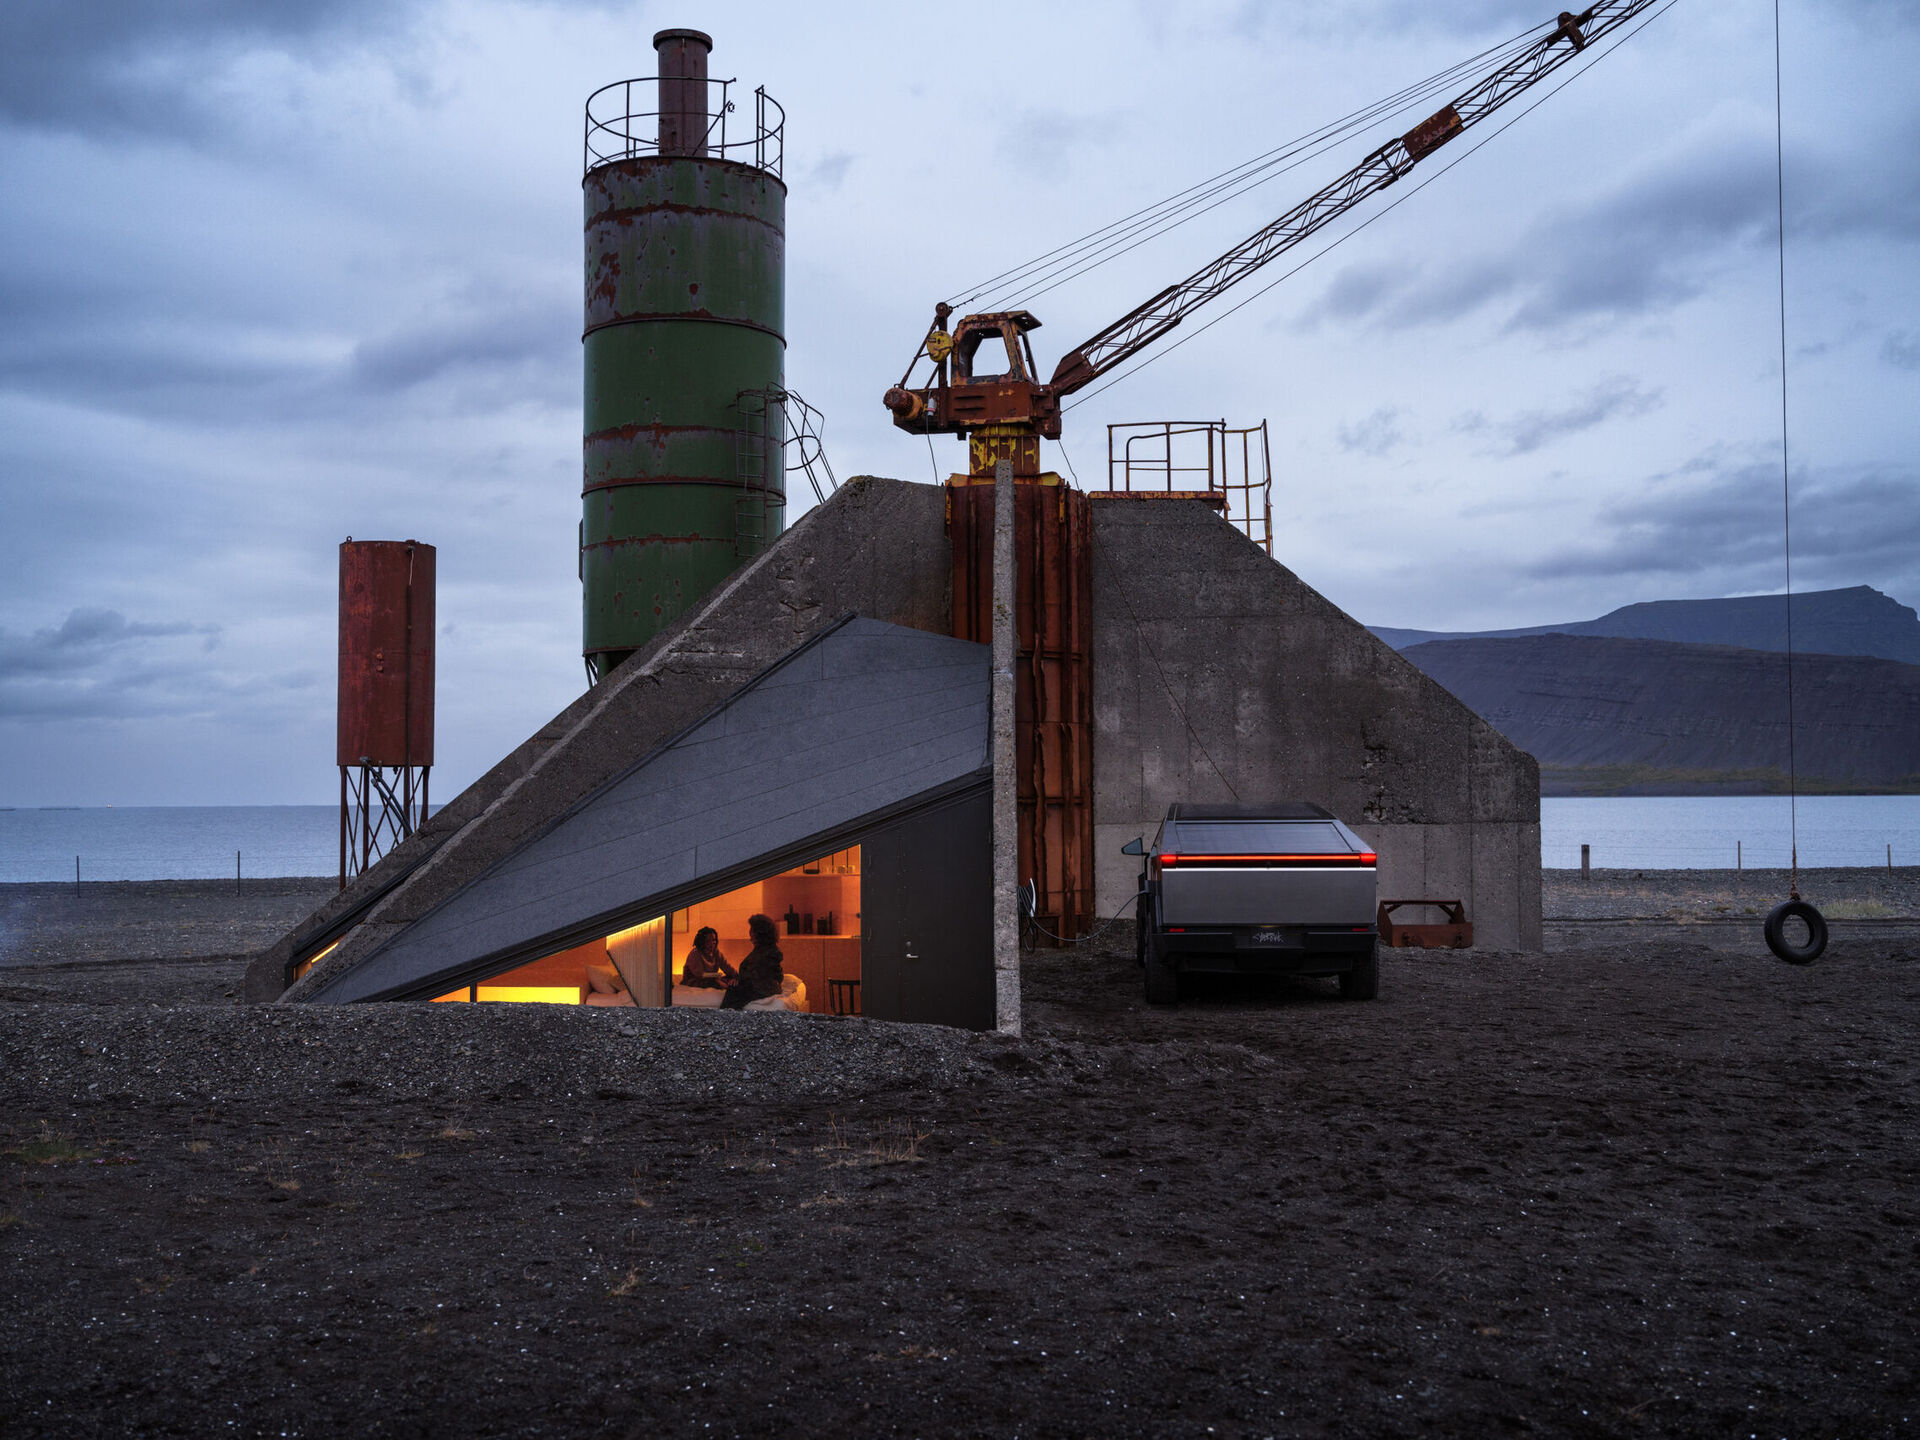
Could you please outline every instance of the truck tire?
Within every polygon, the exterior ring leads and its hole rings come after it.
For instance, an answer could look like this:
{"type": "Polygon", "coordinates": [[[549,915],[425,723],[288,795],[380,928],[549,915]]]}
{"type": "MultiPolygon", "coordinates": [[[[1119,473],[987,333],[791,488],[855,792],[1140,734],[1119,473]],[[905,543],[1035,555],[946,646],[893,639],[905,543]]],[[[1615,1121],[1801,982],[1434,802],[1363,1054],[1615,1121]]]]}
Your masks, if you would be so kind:
{"type": "Polygon", "coordinates": [[[1345,1000],[1376,1000],[1379,992],[1378,969],[1378,945],[1376,941],[1363,958],[1357,960],[1353,969],[1338,976],[1340,995],[1345,1000]]]}
{"type": "Polygon", "coordinates": [[[1145,999],[1151,1005],[1174,1005],[1179,999],[1178,975],[1161,954],[1158,945],[1149,938],[1144,941],[1145,999]]]}

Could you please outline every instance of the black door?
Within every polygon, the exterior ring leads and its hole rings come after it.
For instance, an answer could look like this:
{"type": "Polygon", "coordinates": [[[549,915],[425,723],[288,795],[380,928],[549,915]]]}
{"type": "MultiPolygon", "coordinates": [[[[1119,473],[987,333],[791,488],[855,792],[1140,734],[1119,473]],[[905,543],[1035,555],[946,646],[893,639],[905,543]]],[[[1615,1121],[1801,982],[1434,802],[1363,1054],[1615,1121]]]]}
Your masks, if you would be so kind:
{"type": "Polygon", "coordinates": [[[872,1018],[942,1024],[979,1030],[992,1029],[996,1019],[991,912],[991,791],[987,785],[899,819],[862,837],[862,997],[864,1014],[872,1018]]]}

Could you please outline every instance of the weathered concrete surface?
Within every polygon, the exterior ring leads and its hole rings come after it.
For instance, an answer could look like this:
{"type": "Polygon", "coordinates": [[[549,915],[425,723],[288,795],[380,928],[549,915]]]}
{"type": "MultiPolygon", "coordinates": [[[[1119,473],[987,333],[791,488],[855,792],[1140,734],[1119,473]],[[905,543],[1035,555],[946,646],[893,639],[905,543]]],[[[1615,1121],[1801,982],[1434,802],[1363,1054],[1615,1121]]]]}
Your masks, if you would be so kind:
{"type": "Polygon", "coordinates": [[[1016,778],[1016,615],[1014,497],[1011,460],[1001,459],[995,469],[991,630],[992,882],[994,964],[996,983],[996,1029],[1017,1036],[1021,1030],[1021,1003],[1018,892],[1018,788],[1016,778]]]}
{"type": "MultiPolygon", "coordinates": [[[[1136,873],[1118,846],[1153,827],[1173,800],[1304,798],[1327,805],[1379,849],[1381,896],[1464,898],[1481,944],[1533,950],[1541,944],[1537,765],[1467,708],[1200,503],[1095,498],[1094,537],[1096,888],[1103,916],[1124,908],[1136,873]]],[[[939,487],[861,477],[800,521],[774,546],[517,749],[361,880],[256,958],[249,970],[248,999],[278,997],[286,964],[360,908],[365,916],[323,965],[327,974],[348,966],[497,863],[593,789],[712,708],[760,670],[848,610],[902,625],[951,634],[950,554],[939,487]]]]}
{"type": "Polygon", "coordinates": [[[1480,944],[1534,950],[1541,944],[1538,776],[1537,764],[1433,681],[1198,502],[1110,499],[1096,493],[1093,515],[1096,888],[1102,916],[1122,911],[1135,889],[1138,862],[1117,853],[1126,840],[1154,830],[1170,803],[1295,798],[1322,803],[1379,850],[1381,898],[1464,898],[1480,944]]]}
{"type": "Polygon", "coordinates": [[[433,819],[412,842],[412,855],[398,850],[355,887],[257,957],[249,967],[247,996],[256,1002],[279,997],[287,962],[334,917],[387,887],[338,947],[285,996],[297,1001],[327,975],[346,969],[511,853],[588,793],[711,709],[755,674],[849,610],[910,628],[950,634],[950,555],[944,528],[944,493],[937,487],[859,476],[786,532],[780,540],[557,717],[433,819]]]}

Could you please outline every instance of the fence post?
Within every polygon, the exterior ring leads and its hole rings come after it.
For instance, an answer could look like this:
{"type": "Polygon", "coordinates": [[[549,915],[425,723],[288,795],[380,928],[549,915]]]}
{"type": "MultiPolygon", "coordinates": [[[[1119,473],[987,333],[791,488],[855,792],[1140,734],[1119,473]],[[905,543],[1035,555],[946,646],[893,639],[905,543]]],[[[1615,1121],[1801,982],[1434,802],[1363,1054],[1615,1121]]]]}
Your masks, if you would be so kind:
{"type": "Polygon", "coordinates": [[[1743,870],[1743,857],[1742,853],[1743,845],[1742,841],[1736,840],[1736,870],[1739,871],[1743,870]]]}
{"type": "Polygon", "coordinates": [[[236,851],[236,894],[240,893],[241,889],[241,852],[238,848],[236,851]]]}
{"type": "Polygon", "coordinates": [[[1590,845],[1584,842],[1581,846],[1581,870],[1583,881],[1590,879],[1590,845]]]}
{"type": "Polygon", "coordinates": [[[76,854],[75,861],[75,875],[76,897],[80,894],[80,856],[76,854]]]}

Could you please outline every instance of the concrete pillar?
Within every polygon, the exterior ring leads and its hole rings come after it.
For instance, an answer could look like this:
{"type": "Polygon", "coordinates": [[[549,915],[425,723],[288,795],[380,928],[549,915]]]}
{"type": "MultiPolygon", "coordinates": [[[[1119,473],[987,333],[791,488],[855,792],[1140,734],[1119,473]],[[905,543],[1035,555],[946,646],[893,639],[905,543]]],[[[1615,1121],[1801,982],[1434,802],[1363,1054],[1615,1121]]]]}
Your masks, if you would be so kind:
{"type": "Polygon", "coordinates": [[[1021,1007],[1017,875],[1018,806],[1015,763],[1014,492],[1011,460],[1003,458],[996,463],[994,493],[993,572],[991,654],[991,735],[993,774],[993,885],[996,1004],[996,1029],[1015,1036],[1021,1033],[1021,1007]]]}

